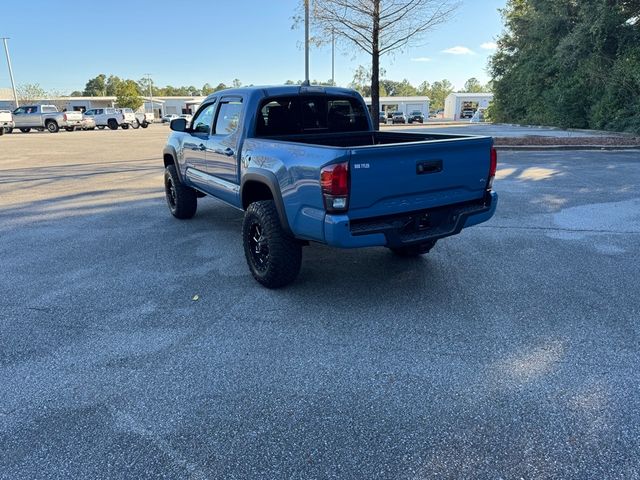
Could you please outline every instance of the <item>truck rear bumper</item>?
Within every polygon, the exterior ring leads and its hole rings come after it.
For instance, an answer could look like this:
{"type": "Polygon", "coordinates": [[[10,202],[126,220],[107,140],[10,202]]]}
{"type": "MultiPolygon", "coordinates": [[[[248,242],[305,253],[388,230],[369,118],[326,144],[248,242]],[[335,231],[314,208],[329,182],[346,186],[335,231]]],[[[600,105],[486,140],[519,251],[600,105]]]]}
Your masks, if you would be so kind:
{"type": "Polygon", "coordinates": [[[470,202],[423,211],[372,219],[351,221],[347,215],[326,215],[324,225],[325,241],[328,245],[341,248],[353,248],[377,246],[399,247],[419,244],[424,242],[458,234],[464,228],[488,221],[494,214],[497,206],[498,198],[497,193],[492,192],[479,202],[470,202]]]}

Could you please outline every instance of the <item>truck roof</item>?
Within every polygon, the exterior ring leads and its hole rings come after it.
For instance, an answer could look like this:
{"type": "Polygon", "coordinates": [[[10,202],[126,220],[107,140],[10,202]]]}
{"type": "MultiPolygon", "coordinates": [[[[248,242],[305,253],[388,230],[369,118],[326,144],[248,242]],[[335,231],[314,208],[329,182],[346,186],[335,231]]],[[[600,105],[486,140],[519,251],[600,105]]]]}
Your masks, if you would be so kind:
{"type": "Polygon", "coordinates": [[[269,86],[253,86],[225,89],[211,94],[204,100],[206,101],[213,97],[222,94],[228,95],[239,94],[252,94],[261,93],[263,97],[292,95],[297,95],[303,93],[313,93],[335,95],[343,95],[354,96],[359,95],[355,90],[341,87],[323,86],[318,86],[312,85],[308,86],[294,85],[273,85],[269,86]]]}

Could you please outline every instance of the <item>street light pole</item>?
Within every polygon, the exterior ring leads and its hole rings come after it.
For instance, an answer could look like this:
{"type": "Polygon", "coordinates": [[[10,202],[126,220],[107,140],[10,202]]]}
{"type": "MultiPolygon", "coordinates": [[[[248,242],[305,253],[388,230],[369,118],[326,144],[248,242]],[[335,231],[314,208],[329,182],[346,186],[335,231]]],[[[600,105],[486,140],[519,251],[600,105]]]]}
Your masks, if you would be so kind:
{"type": "Polygon", "coordinates": [[[3,42],[9,71],[10,78],[12,86],[15,104],[17,109],[19,105],[18,99],[13,72],[7,43],[8,37],[2,37],[3,42]]]}
{"type": "Polygon", "coordinates": [[[305,78],[304,85],[310,85],[309,76],[309,6],[310,0],[304,0],[305,12],[305,78]]]}
{"type": "Polygon", "coordinates": [[[150,101],[150,106],[152,115],[152,119],[155,120],[155,116],[153,106],[152,82],[150,72],[146,74],[146,75],[148,79],[149,97],[150,101]]]}

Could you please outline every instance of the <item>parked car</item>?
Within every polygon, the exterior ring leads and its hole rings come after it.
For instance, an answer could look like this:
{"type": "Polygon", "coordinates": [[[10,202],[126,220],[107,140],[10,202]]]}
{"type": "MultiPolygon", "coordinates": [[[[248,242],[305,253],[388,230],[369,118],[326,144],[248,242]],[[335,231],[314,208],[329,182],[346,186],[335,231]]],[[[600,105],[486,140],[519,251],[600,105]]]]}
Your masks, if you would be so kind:
{"type": "Polygon", "coordinates": [[[32,129],[42,130],[46,129],[52,133],[57,133],[61,127],[70,131],[76,128],[81,128],[83,115],[82,112],[71,111],[67,112],[59,112],[55,105],[29,105],[17,108],[13,112],[14,128],[18,128],[21,132],[27,133],[32,129]]]}
{"type": "Polygon", "coordinates": [[[473,116],[475,112],[475,110],[473,109],[463,109],[461,113],[461,118],[463,119],[467,119],[465,118],[471,119],[473,116]]]}
{"type": "Polygon", "coordinates": [[[384,111],[380,111],[382,112],[379,112],[379,123],[384,124],[386,124],[387,118],[387,117],[384,111]]]}
{"type": "Polygon", "coordinates": [[[126,123],[128,123],[133,129],[137,129],[141,126],[134,112],[131,108],[118,108],[117,110],[121,113],[123,114],[126,123]]]}
{"type": "Polygon", "coordinates": [[[132,113],[131,115],[123,113],[114,108],[96,108],[84,112],[84,116],[89,116],[93,118],[98,129],[103,129],[107,127],[112,130],[115,130],[119,127],[127,130],[135,118],[131,119],[132,113]]]}
{"type": "Polygon", "coordinates": [[[392,123],[395,124],[399,123],[404,124],[408,123],[407,122],[407,118],[403,112],[394,112],[392,116],[392,123]]]}
{"type": "Polygon", "coordinates": [[[7,110],[0,110],[0,135],[3,135],[5,133],[9,133],[13,130],[14,126],[13,117],[11,111],[7,110]]]}
{"type": "Polygon", "coordinates": [[[142,128],[147,128],[150,124],[154,123],[154,114],[152,113],[136,113],[135,115],[138,122],[142,128]]]}
{"type": "Polygon", "coordinates": [[[95,130],[96,128],[96,123],[93,117],[89,116],[83,115],[82,125],[81,126],[82,130],[95,130]]]}
{"type": "Polygon", "coordinates": [[[177,118],[179,118],[177,114],[167,114],[162,117],[162,123],[169,123],[173,120],[177,118]]]}
{"type": "Polygon", "coordinates": [[[190,114],[182,114],[177,118],[183,118],[187,120],[187,122],[190,122],[192,119],[192,115],[190,114]]]}
{"type": "Polygon", "coordinates": [[[413,110],[408,116],[408,123],[418,122],[420,123],[424,123],[425,118],[423,113],[422,112],[418,110],[413,110]]]}
{"type": "Polygon", "coordinates": [[[249,271],[258,282],[269,288],[281,287],[295,280],[301,267],[302,247],[312,241],[340,248],[384,246],[401,256],[417,256],[427,253],[442,238],[460,233],[462,229],[488,220],[496,211],[497,195],[492,189],[497,159],[492,138],[462,135],[445,135],[375,130],[364,100],[356,91],[334,87],[281,86],[277,87],[252,87],[219,91],[205,98],[189,126],[184,118],[175,119],[170,123],[171,132],[163,151],[165,196],[170,213],[180,220],[195,216],[199,197],[211,195],[245,212],[242,228],[242,240],[249,271]]]}

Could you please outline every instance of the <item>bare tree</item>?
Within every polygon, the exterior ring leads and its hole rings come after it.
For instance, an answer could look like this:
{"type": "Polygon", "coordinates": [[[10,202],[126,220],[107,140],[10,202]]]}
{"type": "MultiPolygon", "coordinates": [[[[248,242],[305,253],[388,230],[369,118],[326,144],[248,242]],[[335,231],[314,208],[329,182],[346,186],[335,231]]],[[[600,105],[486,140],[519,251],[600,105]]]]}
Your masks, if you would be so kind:
{"type": "Polygon", "coordinates": [[[330,39],[333,32],[338,40],[353,44],[371,56],[371,79],[372,113],[376,118],[380,110],[379,95],[380,56],[402,49],[410,44],[418,44],[423,40],[426,33],[448,20],[461,3],[457,0],[313,0],[312,7],[313,28],[316,32],[315,39],[330,39]]]}
{"type": "Polygon", "coordinates": [[[47,94],[45,90],[41,88],[39,84],[22,84],[17,87],[17,94],[21,105],[30,104],[34,103],[38,101],[42,101],[46,99],[47,94]]]}

